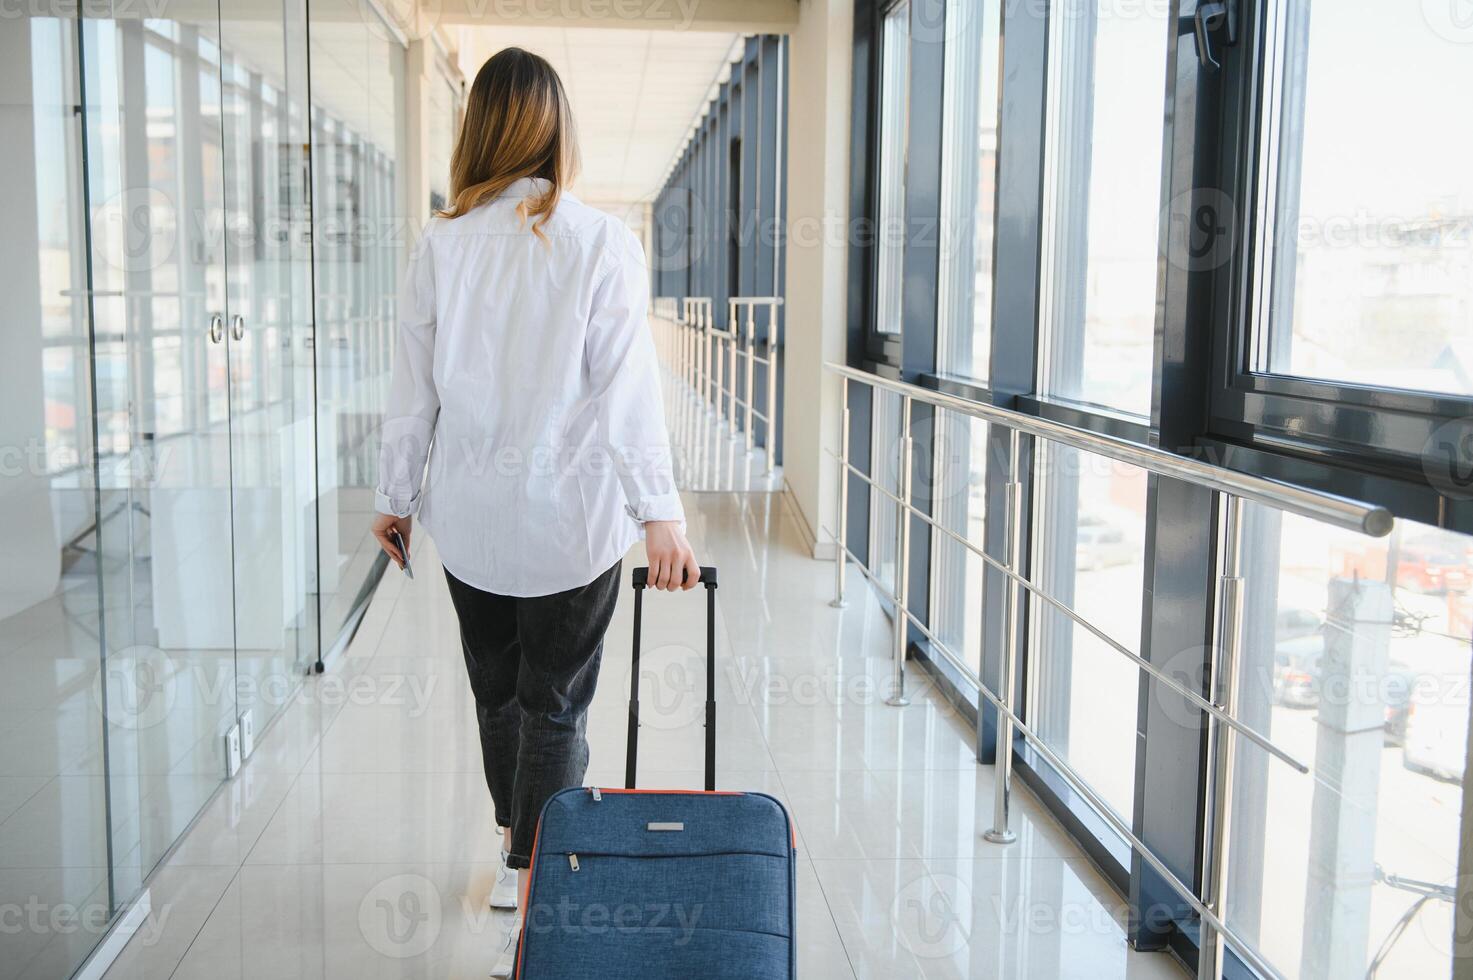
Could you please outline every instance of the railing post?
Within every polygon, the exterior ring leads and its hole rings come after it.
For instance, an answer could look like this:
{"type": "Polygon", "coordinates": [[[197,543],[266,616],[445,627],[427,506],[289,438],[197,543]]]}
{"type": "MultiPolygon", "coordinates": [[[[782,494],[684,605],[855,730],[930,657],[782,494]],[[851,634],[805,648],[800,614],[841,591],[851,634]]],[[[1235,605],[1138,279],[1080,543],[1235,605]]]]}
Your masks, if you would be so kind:
{"type": "Polygon", "coordinates": [[[738,432],[738,368],[739,326],[729,324],[728,353],[728,417],[731,433],[735,437],[738,432]]]}
{"type": "MultiPolygon", "coordinates": [[[[1209,768],[1203,821],[1201,903],[1221,919],[1225,914],[1227,894],[1229,837],[1235,766],[1235,731],[1210,714],[1204,714],[1206,729],[1206,758],[1209,768]]],[[[1243,613],[1242,542],[1242,500],[1230,494],[1223,494],[1222,568],[1219,589],[1218,643],[1209,671],[1207,697],[1232,717],[1237,717],[1243,613]]],[[[1224,964],[1222,937],[1210,923],[1200,921],[1198,977],[1204,980],[1222,980],[1224,964]]]]}
{"type": "Polygon", "coordinates": [[[835,597],[829,605],[841,609],[847,605],[845,583],[847,556],[847,510],[849,477],[850,411],[848,404],[848,378],[841,378],[841,426],[839,462],[838,510],[836,520],[835,597]]]}
{"type": "Polygon", "coordinates": [[[744,401],[745,405],[745,449],[749,454],[754,446],[754,431],[755,433],[753,394],[753,380],[755,344],[754,339],[754,314],[756,303],[750,301],[747,305],[746,324],[744,401]]]}
{"type": "Polygon", "coordinates": [[[681,301],[681,374],[688,388],[694,389],[695,385],[691,381],[691,369],[695,359],[691,357],[691,298],[687,297],[681,301]]]}
{"type": "Polygon", "coordinates": [[[702,364],[705,378],[704,395],[707,402],[713,409],[718,407],[714,396],[715,372],[714,358],[716,351],[716,341],[712,333],[714,325],[714,315],[712,301],[708,299],[703,303],[704,317],[704,335],[705,339],[702,364]]]}
{"type": "Polygon", "coordinates": [[[712,333],[713,345],[713,363],[712,406],[717,424],[721,423],[723,417],[722,406],[722,398],[724,389],[726,356],[725,349],[726,338],[716,333],[713,325],[712,333]]]}
{"type": "Polygon", "coordinates": [[[769,303],[769,318],[766,342],[766,458],[764,475],[771,475],[775,468],[777,416],[776,401],[777,377],[776,350],[778,327],[777,303],[769,303]]]}
{"type": "MultiPolygon", "coordinates": [[[[982,836],[991,843],[1010,844],[1016,840],[1016,835],[1010,828],[1010,804],[1014,726],[1009,711],[1013,711],[1013,697],[1020,643],[1019,588],[1017,580],[1010,576],[1006,580],[1004,594],[1004,648],[999,681],[998,697],[1006,711],[998,711],[996,744],[994,756],[994,807],[993,826],[982,836]]],[[[1008,477],[1005,499],[1005,566],[1013,575],[1021,574],[1021,566],[1023,511],[1021,433],[1015,429],[1009,429],[1008,477]]]]}
{"type": "Polygon", "coordinates": [[[901,395],[901,420],[899,490],[898,524],[895,581],[895,603],[892,691],[884,703],[893,706],[904,706],[910,703],[905,694],[904,668],[908,643],[908,600],[911,509],[911,474],[912,452],[911,424],[912,404],[910,395],[901,395]]]}

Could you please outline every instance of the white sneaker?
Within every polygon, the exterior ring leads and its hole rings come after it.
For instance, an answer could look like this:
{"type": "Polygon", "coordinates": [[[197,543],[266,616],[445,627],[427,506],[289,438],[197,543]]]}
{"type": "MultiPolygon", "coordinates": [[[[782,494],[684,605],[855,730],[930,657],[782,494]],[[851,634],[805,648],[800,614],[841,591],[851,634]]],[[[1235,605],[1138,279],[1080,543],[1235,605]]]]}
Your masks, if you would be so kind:
{"type": "Polygon", "coordinates": [[[519,919],[512,924],[496,962],[489,977],[505,979],[513,976],[515,969],[522,922],[519,919]]]}
{"type": "Polygon", "coordinates": [[[496,877],[490,897],[489,903],[492,909],[514,910],[518,904],[518,872],[514,869],[510,869],[507,864],[507,851],[501,850],[496,877]]]}

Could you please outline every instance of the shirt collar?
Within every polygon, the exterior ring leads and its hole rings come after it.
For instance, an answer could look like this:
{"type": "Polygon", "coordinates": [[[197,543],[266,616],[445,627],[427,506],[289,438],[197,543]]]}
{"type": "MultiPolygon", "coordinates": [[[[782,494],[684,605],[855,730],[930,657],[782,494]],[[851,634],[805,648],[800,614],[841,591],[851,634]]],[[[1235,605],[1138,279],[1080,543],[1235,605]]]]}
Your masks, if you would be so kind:
{"type": "MultiPolygon", "coordinates": [[[[551,182],[545,178],[535,177],[524,177],[513,181],[499,196],[517,199],[522,199],[544,193],[550,188],[551,182]]],[[[578,203],[578,199],[565,189],[560,196],[565,199],[578,203]]]]}

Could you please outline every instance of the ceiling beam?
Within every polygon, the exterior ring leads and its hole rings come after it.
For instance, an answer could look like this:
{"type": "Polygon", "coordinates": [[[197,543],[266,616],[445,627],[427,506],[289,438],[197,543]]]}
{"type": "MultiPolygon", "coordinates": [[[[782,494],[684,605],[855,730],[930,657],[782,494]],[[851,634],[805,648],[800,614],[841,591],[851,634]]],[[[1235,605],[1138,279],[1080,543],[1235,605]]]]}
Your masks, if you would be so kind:
{"type": "Polygon", "coordinates": [[[441,25],[506,25],[522,27],[562,27],[750,33],[788,33],[797,28],[799,13],[798,0],[420,0],[420,18],[441,25]]]}

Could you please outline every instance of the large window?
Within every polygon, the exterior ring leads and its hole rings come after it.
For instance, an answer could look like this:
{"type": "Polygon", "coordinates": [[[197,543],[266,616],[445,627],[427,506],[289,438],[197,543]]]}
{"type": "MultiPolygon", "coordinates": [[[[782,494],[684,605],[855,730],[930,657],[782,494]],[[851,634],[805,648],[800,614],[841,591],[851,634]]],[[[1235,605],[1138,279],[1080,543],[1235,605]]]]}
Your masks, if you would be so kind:
{"type": "MultiPolygon", "coordinates": [[[[1063,602],[1106,635],[1132,650],[1137,647],[1141,626],[1147,476],[1142,470],[1050,443],[1035,462],[1034,577],[1049,595],[1063,602]]],[[[1139,670],[1117,651],[1051,605],[1034,600],[1029,615],[1033,679],[1030,713],[1039,734],[1090,782],[1119,814],[1129,819],[1133,809],[1139,670]]]]}
{"type": "MultiPolygon", "coordinates": [[[[935,413],[930,441],[918,432],[917,445],[925,445],[934,463],[929,489],[933,516],[942,526],[979,548],[985,545],[986,490],[989,426],[980,420],[958,413],[939,410],[935,413]]],[[[960,541],[945,534],[931,534],[932,581],[942,587],[932,590],[931,622],[936,636],[961,658],[974,663],[983,641],[983,585],[987,573],[984,560],[960,541]]]]}
{"type": "Polygon", "coordinates": [[[909,106],[909,72],[910,68],[909,3],[901,1],[887,10],[884,16],[881,42],[878,198],[876,240],[876,281],[874,330],[883,334],[901,333],[903,312],[902,287],[906,235],[905,200],[907,125],[909,106]]]}
{"type": "Polygon", "coordinates": [[[1229,922],[1257,945],[1286,976],[1364,977],[1376,959],[1383,977],[1446,977],[1450,969],[1453,907],[1448,893],[1457,876],[1461,787],[1469,718],[1470,624],[1473,620],[1473,539],[1405,521],[1391,539],[1373,539],[1251,506],[1245,515],[1247,606],[1240,713],[1244,720],[1314,769],[1304,776],[1240,739],[1232,827],[1229,922]],[[1423,883],[1434,895],[1419,904],[1423,883]]]}
{"type": "MultiPolygon", "coordinates": [[[[869,110],[853,172],[882,231],[909,207],[909,242],[854,246],[849,293],[873,299],[873,321],[855,316],[848,351],[889,378],[1092,433],[1069,448],[1041,437],[1023,440],[1021,470],[1011,468],[1003,422],[962,416],[953,403],[915,392],[916,503],[931,519],[910,525],[929,560],[909,568],[909,611],[927,618],[910,636],[938,684],[976,705],[980,755],[998,748],[989,697],[937,655],[938,642],[996,684],[1014,652],[1027,738],[1013,742],[1016,769],[1133,902],[1174,904],[1173,922],[1133,906],[1130,941],[1139,948],[1170,946],[1190,964],[1212,929],[1166,891],[1123,827],[1191,889],[1222,885],[1226,923],[1284,977],[1448,976],[1455,915],[1473,869],[1460,864],[1473,640],[1473,226],[1473,131],[1447,111],[1473,84],[1473,29],[1454,4],[1252,2],[1182,5],[1063,0],[1037,5],[910,0],[909,100],[900,63],[906,9],[874,0],[855,32],[869,110]],[[1383,506],[1397,518],[1389,538],[1329,522],[1278,487],[1229,509],[1220,485],[1167,464],[1148,471],[1112,460],[1111,439],[1162,449],[1232,470],[1383,506]],[[1237,719],[1310,770],[1302,774],[1246,735],[1213,740],[1173,680],[1222,702],[1237,663],[1237,719]],[[1015,482],[1024,502],[1022,570],[1036,594],[1010,618],[998,563],[1011,553],[1002,506],[1015,482]],[[1231,793],[1219,794],[1217,746],[1235,742],[1231,793]],[[1226,852],[1208,832],[1225,808],[1226,852]],[[941,52],[923,45],[944,13],[941,52]],[[1223,618],[1241,594],[1243,630],[1223,618]]],[[[869,446],[881,486],[892,491],[900,425],[894,393],[873,398],[869,446]]],[[[870,563],[885,588],[895,583],[895,506],[871,493],[870,563]]],[[[1230,948],[1224,976],[1248,975],[1230,948]]]]}
{"type": "Polygon", "coordinates": [[[938,293],[938,366],[941,371],[984,380],[988,374],[992,312],[993,230],[998,133],[1001,3],[988,0],[982,3],[948,3],[946,9],[946,35],[944,76],[940,254],[938,293]]]}
{"type": "Polygon", "coordinates": [[[1337,8],[1275,0],[1270,6],[1262,192],[1273,220],[1265,230],[1251,370],[1325,381],[1473,396],[1473,167],[1473,126],[1449,123],[1442,94],[1473,90],[1473,56],[1453,21],[1442,23],[1457,6],[1359,2],[1337,8]],[[1395,70],[1367,70],[1364,53],[1373,41],[1378,62],[1395,70]]]}
{"type": "Polygon", "coordinates": [[[1151,406],[1164,112],[1170,12],[1167,4],[1115,4],[1105,0],[1065,0],[1052,6],[1049,41],[1043,257],[1040,326],[1045,355],[1040,362],[1039,387],[1046,395],[1096,404],[1138,415],[1149,415],[1151,406]]]}

